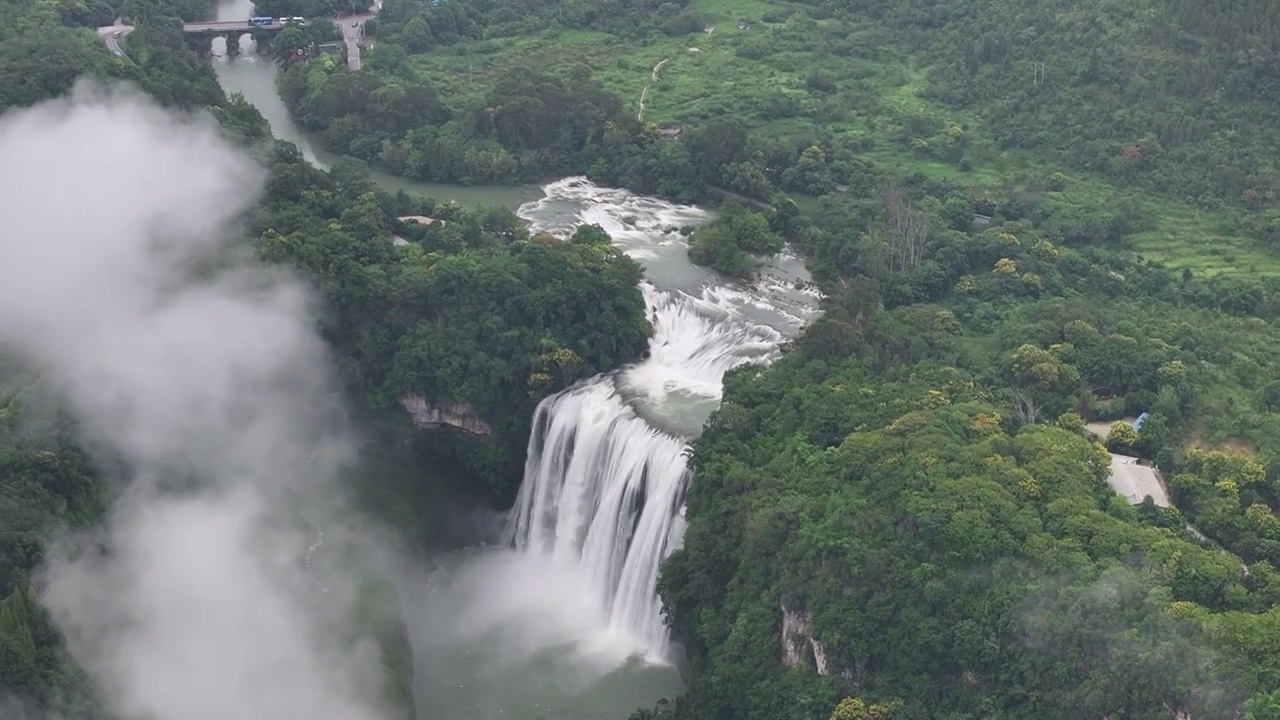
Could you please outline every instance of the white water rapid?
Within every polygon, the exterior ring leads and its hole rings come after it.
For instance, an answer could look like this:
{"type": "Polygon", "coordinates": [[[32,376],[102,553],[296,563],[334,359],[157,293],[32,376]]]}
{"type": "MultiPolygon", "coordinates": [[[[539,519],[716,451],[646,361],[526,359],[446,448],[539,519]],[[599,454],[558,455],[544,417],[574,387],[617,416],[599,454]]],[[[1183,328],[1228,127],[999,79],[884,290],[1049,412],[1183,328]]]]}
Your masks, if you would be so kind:
{"type": "Polygon", "coordinates": [[[661,616],[656,587],[660,562],[679,545],[683,531],[682,505],[690,478],[685,457],[686,446],[720,402],[722,376],[743,363],[772,361],[784,340],[794,336],[816,312],[818,299],[799,260],[786,254],[774,260],[755,287],[736,286],[687,262],[687,242],[678,229],[710,220],[706,211],[594,185],[582,178],[568,178],[545,187],[546,198],[523,206],[519,214],[536,229],[566,235],[582,223],[602,225],[620,248],[645,266],[644,292],[655,331],[648,358],[636,365],[588,380],[544,400],[537,409],[522,486],[509,521],[506,540],[521,552],[571,576],[594,605],[600,626],[595,641],[625,656],[640,655],[650,663],[668,660],[668,634],[661,616]]]}

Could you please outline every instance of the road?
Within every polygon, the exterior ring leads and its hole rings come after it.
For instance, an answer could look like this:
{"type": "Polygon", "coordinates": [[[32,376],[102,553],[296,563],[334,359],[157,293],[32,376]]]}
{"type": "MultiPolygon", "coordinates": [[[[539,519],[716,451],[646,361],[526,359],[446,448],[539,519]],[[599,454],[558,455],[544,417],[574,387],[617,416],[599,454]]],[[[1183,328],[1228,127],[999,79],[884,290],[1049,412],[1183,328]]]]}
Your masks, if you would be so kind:
{"type": "Polygon", "coordinates": [[[347,48],[348,69],[353,72],[361,71],[361,59],[360,42],[363,37],[363,28],[365,23],[377,14],[374,12],[333,19],[341,31],[347,48]]]}
{"type": "Polygon", "coordinates": [[[124,25],[120,19],[117,19],[114,25],[98,28],[97,31],[111,53],[116,56],[128,59],[127,56],[119,44],[120,39],[134,30],[133,26],[124,25]]]}

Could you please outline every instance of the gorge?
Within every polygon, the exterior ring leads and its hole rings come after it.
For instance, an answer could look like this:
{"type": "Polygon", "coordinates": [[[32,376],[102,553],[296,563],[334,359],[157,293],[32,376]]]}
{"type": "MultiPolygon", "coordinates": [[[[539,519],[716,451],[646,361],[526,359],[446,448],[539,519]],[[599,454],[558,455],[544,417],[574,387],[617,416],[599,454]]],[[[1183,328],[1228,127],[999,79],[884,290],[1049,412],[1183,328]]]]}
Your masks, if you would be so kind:
{"type": "Polygon", "coordinates": [[[735,366],[770,361],[817,311],[817,293],[809,288],[802,264],[790,254],[773,259],[754,288],[735,286],[688,262],[686,241],[676,228],[707,221],[709,212],[619,190],[598,187],[582,178],[569,178],[546,185],[544,199],[522,205],[518,213],[535,229],[566,236],[583,223],[600,224],[620,248],[645,266],[644,293],[654,330],[647,359],[637,364],[586,380],[542,401],[537,410],[521,490],[497,547],[468,549],[446,561],[412,605],[430,619],[415,638],[425,677],[419,681],[421,709],[450,717],[521,717],[550,712],[560,716],[615,716],[679,693],[682,688],[656,590],[659,564],[679,544],[683,530],[682,501],[690,479],[685,457],[688,443],[719,403],[721,375],[735,366]]]}
{"type": "MultiPolygon", "coordinates": [[[[660,562],[680,544],[683,528],[682,501],[690,479],[685,457],[687,445],[719,403],[721,376],[739,364],[768,362],[816,313],[819,299],[799,258],[785,253],[769,261],[754,288],[729,282],[689,262],[684,229],[710,220],[708,211],[595,185],[582,178],[563,178],[540,189],[436,186],[373,173],[382,187],[474,203],[513,206],[531,229],[565,237],[582,224],[601,225],[618,247],[645,267],[643,292],[654,331],[647,358],[634,366],[589,379],[544,400],[537,409],[521,488],[497,547],[472,548],[445,559],[425,587],[405,589],[404,607],[414,647],[417,703],[420,717],[537,717],[545,714],[619,716],[683,691],[656,590],[660,562]]],[[[225,91],[242,93],[269,121],[276,136],[295,143],[309,161],[322,166],[333,162],[298,130],[275,91],[275,64],[247,53],[227,59],[215,47],[214,68],[225,91]]],[[[401,403],[423,429],[445,426],[484,436],[491,428],[459,407],[435,407],[423,396],[404,397],[401,403]]],[[[249,12],[242,0],[221,4],[218,19],[231,19],[249,12]]]]}

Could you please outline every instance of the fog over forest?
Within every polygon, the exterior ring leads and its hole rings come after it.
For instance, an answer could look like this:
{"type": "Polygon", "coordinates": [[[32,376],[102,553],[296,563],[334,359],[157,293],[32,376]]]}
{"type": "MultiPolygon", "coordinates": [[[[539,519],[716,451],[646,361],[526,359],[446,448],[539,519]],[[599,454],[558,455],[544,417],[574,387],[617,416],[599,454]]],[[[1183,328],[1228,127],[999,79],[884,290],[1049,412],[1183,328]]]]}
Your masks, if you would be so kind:
{"type": "Polygon", "coordinates": [[[82,84],[68,97],[9,114],[0,123],[0,155],[8,160],[0,201],[8,226],[0,239],[0,336],[57,391],[80,424],[86,441],[123,470],[115,478],[117,495],[100,536],[65,535],[52,546],[36,586],[75,656],[102,689],[109,708],[122,716],[193,720],[251,719],[377,720],[365,648],[342,654],[323,649],[329,630],[312,611],[299,561],[311,536],[287,530],[281,502],[297,489],[320,495],[355,446],[337,402],[327,350],[312,328],[312,299],[303,284],[284,272],[258,266],[236,246],[238,217],[256,200],[263,175],[258,165],[221,138],[213,121],[175,114],[128,90],[82,84]]]}

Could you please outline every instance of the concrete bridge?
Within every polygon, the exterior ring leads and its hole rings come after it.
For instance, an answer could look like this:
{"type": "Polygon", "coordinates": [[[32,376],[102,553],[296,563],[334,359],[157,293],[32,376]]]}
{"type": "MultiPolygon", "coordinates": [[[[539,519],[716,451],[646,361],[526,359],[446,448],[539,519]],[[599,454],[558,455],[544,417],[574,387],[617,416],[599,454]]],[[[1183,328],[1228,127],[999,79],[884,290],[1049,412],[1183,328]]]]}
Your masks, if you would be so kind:
{"type": "MultiPolygon", "coordinates": [[[[238,31],[243,32],[251,30],[278,31],[289,25],[293,19],[279,18],[273,18],[269,24],[255,25],[248,24],[248,20],[196,22],[183,24],[183,31],[187,33],[214,33],[238,31]]],[[[296,23],[300,25],[305,24],[305,20],[300,20],[296,23]]]]}
{"type": "Polygon", "coordinates": [[[183,24],[183,32],[187,34],[189,44],[202,57],[212,56],[213,39],[220,37],[224,39],[227,57],[234,57],[239,54],[241,38],[247,34],[253,37],[258,54],[266,53],[269,48],[268,37],[291,25],[305,26],[306,20],[287,18],[272,18],[270,23],[262,24],[250,24],[248,20],[195,22],[183,24]]]}
{"type": "MultiPolygon", "coordinates": [[[[303,26],[311,21],[299,18],[273,18],[269,24],[251,25],[247,17],[242,20],[183,23],[183,29],[196,52],[204,57],[212,56],[213,38],[224,37],[227,57],[239,55],[241,38],[247,34],[254,38],[258,53],[265,53],[269,47],[269,37],[291,25],[303,26]]],[[[347,51],[348,69],[354,72],[361,69],[360,43],[363,39],[364,24],[376,15],[381,6],[381,0],[375,0],[372,12],[333,18],[332,22],[341,30],[347,51]]],[[[123,24],[118,18],[114,25],[99,28],[97,32],[112,53],[121,57],[126,57],[119,44],[120,39],[134,30],[133,26],[123,24]]]]}

